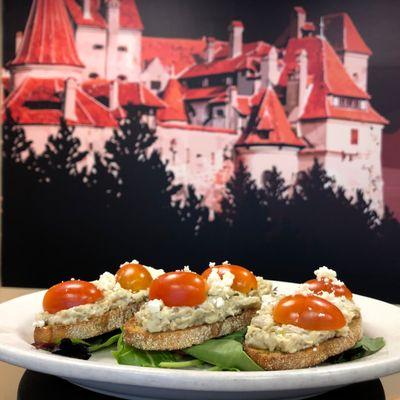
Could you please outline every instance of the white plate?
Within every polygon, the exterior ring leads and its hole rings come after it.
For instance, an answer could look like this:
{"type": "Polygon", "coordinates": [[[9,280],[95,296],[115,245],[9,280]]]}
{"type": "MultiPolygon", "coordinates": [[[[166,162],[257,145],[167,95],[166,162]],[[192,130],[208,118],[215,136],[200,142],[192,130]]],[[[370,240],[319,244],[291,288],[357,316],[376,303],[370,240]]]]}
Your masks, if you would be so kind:
{"type": "MultiPolygon", "coordinates": [[[[215,372],[195,370],[172,370],[118,365],[107,350],[97,353],[88,361],[74,359],[50,354],[32,347],[32,324],[35,313],[41,310],[41,303],[44,291],[25,296],[0,304],[0,360],[32,370],[54,375],[64,378],[73,383],[91,390],[124,398],[131,399],[145,398],[150,399],[231,399],[281,399],[298,398],[320,393],[348,384],[377,378],[400,371],[400,309],[392,305],[373,299],[361,296],[355,296],[355,301],[360,305],[363,317],[365,334],[372,337],[383,336],[387,345],[379,352],[371,356],[345,364],[329,365],[306,369],[286,371],[264,372],[215,372]]],[[[280,292],[293,290],[294,284],[275,282],[280,292]]]]}

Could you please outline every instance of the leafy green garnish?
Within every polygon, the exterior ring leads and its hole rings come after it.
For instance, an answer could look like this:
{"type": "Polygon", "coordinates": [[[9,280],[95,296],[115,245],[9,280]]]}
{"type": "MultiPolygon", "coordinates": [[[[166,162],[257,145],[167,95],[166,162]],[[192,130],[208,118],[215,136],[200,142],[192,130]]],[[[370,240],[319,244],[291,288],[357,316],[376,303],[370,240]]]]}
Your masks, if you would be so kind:
{"type": "Polygon", "coordinates": [[[245,329],[218,339],[213,339],[199,345],[193,346],[182,351],[194,359],[185,359],[177,352],[161,351],[146,351],[135,348],[124,343],[122,336],[118,339],[117,350],[112,353],[119,364],[131,365],[147,367],[176,368],[198,367],[205,363],[210,364],[213,371],[220,370],[240,371],[241,370],[246,371],[263,370],[244,352],[242,344],[244,339],[245,329]]]}
{"type": "MultiPolygon", "coordinates": [[[[263,369],[250,358],[245,352],[242,344],[244,337],[245,331],[241,331],[221,338],[209,340],[199,345],[196,345],[182,351],[209,364],[213,365],[220,370],[256,371],[262,371],[263,369]]],[[[218,369],[212,368],[213,371],[218,369]]]]}
{"type": "Polygon", "coordinates": [[[110,332],[96,337],[85,340],[79,339],[64,339],[57,341],[55,346],[51,350],[52,353],[56,354],[70,357],[74,358],[89,359],[92,353],[109,347],[116,343],[121,335],[121,329],[116,331],[110,332]]]}
{"type": "Polygon", "coordinates": [[[331,357],[327,362],[334,363],[339,363],[346,362],[354,360],[368,356],[375,353],[385,346],[385,342],[382,337],[372,338],[365,336],[360,340],[356,343],[354,347],[336,356],[331,357]]]}
{"type": "Polygon", "coordinates": [[[93,353],[102,349],[108,348],[109,347],[118,342],[119,338],[123,335],[120,333],[118,333],[110,337],[106,340],[102,342],[97,343],[90,345],[89,346],[88,351],[91,353],[93,353]]]}
{"type": "MultiPolygon", "coordinates": [[[[53,353],[75,358],[88,359],[92,353],[112,346],[117,342],[117,349],[111,352],[119,364],[128,365],[177,369],[195,367],[203,367],[210,371],[260,371],[264,370],[248,356],[243,349],[243,345],[246,329],[222,337],[209,340],[201,344],[185,349],[181,352],[161,351],[146,351],[135,348],[123,342],[123,333],[119,330],[93,338],[85,340],[77,339],[63,339],[51,350],[53,353]]],[[[342,363],[365,357],[375,353],[385,346],[385,342],[382,337],[372,338],[364,336],[354,347],[328,360],[329,363],[342,363]]]]}
{"type": "Polygon", "coordinates": [[[148,351],[140,350],[131,346],[127,345],[123,340],[123,335],[121,334],[118,340],[117,346],[117,350],[112,352],[113,355],[119,364],[126,365],[130,365],[146,367],[160,367],[160,363],[169,363],[167,364],[163,364],[171,368],[171,363],[178,362],[182,361],[182,357],[176,353],[171,352],[167,351],[148,351]]]}

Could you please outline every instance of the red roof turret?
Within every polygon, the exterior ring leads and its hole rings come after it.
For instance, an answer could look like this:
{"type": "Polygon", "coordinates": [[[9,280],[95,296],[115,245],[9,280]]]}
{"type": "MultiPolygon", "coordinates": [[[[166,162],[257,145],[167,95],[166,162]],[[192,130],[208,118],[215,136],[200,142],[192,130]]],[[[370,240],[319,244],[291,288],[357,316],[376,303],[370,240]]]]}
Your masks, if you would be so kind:
{"type": "Polygon", "coordinates": [[[306,146],[301,138],[298,138],[291,128],[283,107],[273,89],[270,85],[267,89],[263,88],[254,96],[251,102],[252,108],[249,124],[245,132],[236,145],[242,146],[261,145],[276,145],[302,147],[306,146]]]}
{"type": "Polygon", "coordinates": [[[187,119],[184,102],[184,96],[183,89],[180,83],[175,79],[171,79],[168,83],[165,90],[164,94],[163,99],[166,104],[166,108],[159,110],[157,115],[158,119],[162,122],[173,121],[178,121],[187,122],[187,119]]]}
{"type": "MultiPolygon", "coordinates": [[[[29,77],[15,90],[11,93],[5,101],[5,108],[10,112],[11,116],[16,123],[20,125],[59,125],[61,116],[63,118],[63,104],[62,99],[64,95],[65,85],[65,80],[58,78],[52,79],[33,78],[29,77]]],[[[76,102],[74,106],[76,116],[76,120],[67,120],[68,124],[73,125],[83,125],[99,127],[111,127],[115,128],[119,125],[110,110],[90,96],[81,89],[77,87],[76,98],[76,102]]],[[[4,119],[5,113],[2,114],[4,119]]]]}
{"type": "Polygon", "coordinates": [[[286,86],[289,75],[298,67],[297,60],[297,55],[301,49],[305,49],[308,57],[308,69],[309,81],[312,82],[312,88],[303,112],[299,119],[305,120],[333,118],[378,123],[384,125],[387,121],[374,110],[369,102],[370,95],[356,85],[347,72],[333,48],[327,40],[317,37],[308,37],[300,39],[294,38],[289,40],[284,59],[285,65],[279,81],[279,85],[286,86]],[[364,101],[365,106],[353,109],[333,105],[331,96],[344,97],[355,99],[359,102],[364,101]]]}
{"type": "Polygon", "coordinates": [[[75,47],[72,29],[64,1],[65,0],[34,0],[31,8],[29,17],[24,34],[23,41],[19,48],[17,56],[11,63],[12,66],[27,64],[40,64],[63,65],[82,67],[83,65],[79,58],[75,47]]]}
{"type": "MultiPolygon", "coordinates": [[[[119,95],[118,98],[120,106],[132,106],[152,108],[164,108],[165,104],[159,97],[154,94],[142,84],[137,82],[126,82],[118,81],[118,91],[119,95]]],[[[86,81],[82,86],[84,90],[91,96],[98,99],[109,99],[110,93],[110,81],[103,79],[94,79],[86,81]]]]}
{"type": "Polygon", "coordinates": [[[330,14],[323,17],[324,27],[324,34],[336,51],[340,53],[345,51],[369,55],[373,54],[372,53],[371,49],[368,47],[358,31],[349,15],[346,13],[330,14]]]}
{"type": "Polygon", "coordinates": [[[120,26],[123,28],[141,30],[141,32],[144,28],[135,0],[120,0],[120,26]]]}

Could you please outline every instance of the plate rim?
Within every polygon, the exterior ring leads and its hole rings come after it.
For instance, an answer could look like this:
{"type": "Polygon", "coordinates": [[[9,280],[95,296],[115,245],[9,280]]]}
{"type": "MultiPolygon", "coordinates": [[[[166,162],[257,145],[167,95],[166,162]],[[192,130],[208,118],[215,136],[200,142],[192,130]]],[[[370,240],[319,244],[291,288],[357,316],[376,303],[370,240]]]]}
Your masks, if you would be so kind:
{"type": "MultiPolygon", "coordinates": [[[[66,357],[57,356],[37,350],[33,347],[29,350],[16,347],[7,348],[6,344],[2,343],[0,338],[0,360],[21,367],[66,378],[70,380],[77,379],[96,382],[108,382],[112,384],[123,384],[133,386],[164,389],[225,392],[229,391],[240,392],[248,392],[264,390],[275,391],[318,388],[327,386],[326,380],[328,376],[332,385],[343,385],[381,377],[400,371],[400,353],[380,360],[375,360],[372,367],[369,357],[338,365],[326,365],[303,369],[274,371],[215,371],[172,369],[118,365],[99,364],[94,360],[79,360],[66,357]],[[223,385],[219,386],[220,382],[229,379],[229,390],[223,385]],[[270,385],[279,381],[280,385],[270,385]],[[251,389],[246,385],[251,381],[251,389]],[[278,379],[284,377],[288,379],[278,379]]],[[[0,310],[13,304],[25,301],[29,298],[40,296],[44,291],[38,291],[9,300],[0,304],[0,310]]],[[[400,315],[400,309],[396,306],[377,299],[359,295],[355,295],[355,299],[360,298],[367,301],[378,302],[381,307],[389,308],[400,315]]],[[[281,281],[270,281],[274,284],[295,285],[297,283],[281,281]]]]}

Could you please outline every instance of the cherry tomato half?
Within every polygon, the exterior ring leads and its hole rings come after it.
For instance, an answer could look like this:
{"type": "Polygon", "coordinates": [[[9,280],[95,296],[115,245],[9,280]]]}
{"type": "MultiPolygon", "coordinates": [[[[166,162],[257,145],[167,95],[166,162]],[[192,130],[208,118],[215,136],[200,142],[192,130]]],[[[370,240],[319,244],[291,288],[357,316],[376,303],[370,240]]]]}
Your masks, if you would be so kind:
{"type": "Polygon", "coordinates": [[[326,279],[317,280],[319,279],[313,279],[306,282],[306,283],[311,291],[317,294],[323,291],[333,293],[337,297],[344,296],[348,299],[351,300],[353,296],[350,290],[344,285],[334,285],[331,280],[324,281],[326,279]]]}
{"type": "Polygon", "coordinates": [[[220,276],[222,277],[224,272],[227,271],[231,272],[234,276],[234,280],[232,285],[232,289],[246,294],[252,290],[257,288],[257,282],[256,278],[252,272],[245,268],[237,265],[223,264],[208,268],[201,274],[206,281],[210,274],[212,269],[216,268],[220,276]]]}
{"type": "Polygon", "coordinates": [[[64,310],[73,307],[86,304],[93,303],[103,298],[103,294],[93,283],[80,280],[72,280],[57,284],[48,289],[43,299],[43,310],[53,314],[61,310],[64,310]]]}
{"type": "Polygon", "coordinates": [[[345,326],[346,321],[340,309],[326,300],[313,295],[304,295],[298,294],[282,298],[274,308],[273,313],[274,321],[280,324],[289,324],[297,326],[304,329],[320,331],[321,330],[336,330],[345,326]]]}
{"type": "Polygon", "coordinates": [[[170,307],[175,306],[195,306],[203,303],[207,297],[207,284],[204,278],[193,272],[175,271],[177,272],[172,272],[166,273],[153,280],[149,289],[149,296],[150,300],[159,299],[163,301],[165,305],[170,307]]]}
{"type": "Polygon", "coordinates": [[[149,288],[150,285],[153,279],[150,273],[145,266],[137,263],[131,263],[123,265],[116,274],[116,280],[122,288],[135,292],[149,288]]]}

